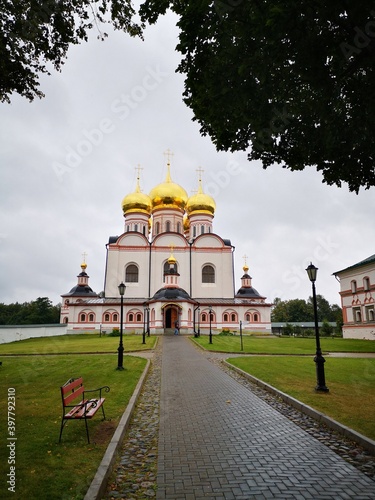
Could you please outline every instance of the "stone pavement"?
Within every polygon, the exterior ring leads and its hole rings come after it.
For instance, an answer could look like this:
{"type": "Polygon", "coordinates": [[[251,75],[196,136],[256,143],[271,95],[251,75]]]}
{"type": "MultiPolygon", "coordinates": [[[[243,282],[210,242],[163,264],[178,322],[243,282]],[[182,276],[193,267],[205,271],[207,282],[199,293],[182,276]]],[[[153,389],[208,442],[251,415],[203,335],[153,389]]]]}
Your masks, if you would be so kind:
{"type": "Polygon", "coordinates": [[[375,496],[375,482],[270,406],[248,389],[212,363],[184,337],[171,336],[163,338],[157,480],[157,500],[242,499],[310,499],[331,500],[342,499],[373,500],[375,496]]]}

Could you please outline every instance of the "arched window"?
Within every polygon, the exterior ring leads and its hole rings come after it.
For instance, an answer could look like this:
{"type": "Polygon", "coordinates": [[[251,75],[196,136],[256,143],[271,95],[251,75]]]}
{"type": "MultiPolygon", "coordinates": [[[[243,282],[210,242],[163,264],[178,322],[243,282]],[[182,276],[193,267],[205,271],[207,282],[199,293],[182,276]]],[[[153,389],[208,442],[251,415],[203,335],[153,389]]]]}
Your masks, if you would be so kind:
{"type": "Polygon", "coordinates": [[[138,224],[135,224],[134,227],[134,231],[137,232],[138,232],[138,224]]]}
{"type": "Polygon", "coordinates": [[[115,313],[113,315],[113,322],[117,322],[118,320],[118,315],[119,314],[115,313]]]}
{"type": "Polygon", "coordinates": [[[259,315],[256,313],[254,313],[254,322],[259,322],[259,315]]]}
{"type": "Polygon", "coordinates": [[[157,236],[160,232],[160,222],[157,222],[155,226],[155,232],[157,236]]]}
{"type": "Polygon", "coordinates": [[[354,295],[357,291],[357,284],[355,280],[351,281],[351,290],[354,295]]]}
{"type": "Polygon", "coordinates": [[[68,322],[68,317],[65,317],[63,321],[64,324],[67,324],[68,322]]]}
{"type": "Polygon", "coordinates": [[[250,313],[247,313],[245,317],[246,321],[249,322],[251,321],[251,317],[250,313]]]}
{"type": "Polygon", "coordinates": [[[205,265],[202,270],[202,283],[215,283],[215,271],[212,265],[205,265]]]}
{"type": "Polygon", "coordinates": [[[204,225],[201,225],[201,234],[204,234],[205,233],[205,229],[204,225]]]}
{"type": "Polygon", "coordinates": [[[134,321],[134,317],[133,313],[129,313],[128,320],[129,322],[133,322],[134,321]]]}
{"type": "Polygon", "coordinates": [[[196,235],[196,226],[193,226],[193,236],[195,239],[196,235]]]}
{"type": "Polygon", "coordinates": [[[137,283],[138,281],[138,268],[137,266],[133,264],[129,264],[126,268],[125,277],[125,281],[128,282],[133,283],[137,283]]]}
{"type": "Polygon", "coordinates": [[[80,322],[85,322],[86,320],[86,315],[85,313],[81,313],[80,316],[80,322]]]}
{"type": "Polygon", "coordinates": [[[177,224],[177,232],[180,233],[181,233],[181,224],[179,221],[177,224]]]}
{"type": "Polygon", "coordinates": [[[143,235],[146,235],[146,226],[143,226],[142,233],[143,231],[143,235]]]}
{"type": "Polygon", "coordinates": [[[136,321],[138,322],[142,322],[142,315],[139,313],[137,313],[136,317],[136,321]]]}
{"type": "Polygon", "coordinates": [[[171,223],[170,221],[166,221],[166,232],[170,232],[171,230],[171,223]]]}
{"type": "Polygon", "coordinates": [[[364,287],[364,291],[369,291],[370,289],[370,281],[368,277],[365,277],[363,280],[364,287]]]}
{"type": "Polygon", "coordinates": [[[109,313],[105,313],[104,318],[104,322],[109,322],[110,320],[110,315],[109,313]]]}
{"type": "Polygon", "coordinates": [[[202,313],[201,320],[203,322],[207,322],[207,315],[206,313],[202,313]]]}
{"type": "Polygon", "coordinates": [[[226,322],[228,322],[229,318],[228,314],[226,313],[224,313],[223,317],[223,321],[226,322]]]}
{"type": "Polygon", "coordinates": [[[236,315],[237,314],[233,313],[231,315],[231,320],[232,322],[236,322],[236,315]]]}
{"type": "Polygon", "coordinates": [[[90,313],[88,317],[88,321],[90,322],[94,322],[94,314],[92,313],[90,313]]]}

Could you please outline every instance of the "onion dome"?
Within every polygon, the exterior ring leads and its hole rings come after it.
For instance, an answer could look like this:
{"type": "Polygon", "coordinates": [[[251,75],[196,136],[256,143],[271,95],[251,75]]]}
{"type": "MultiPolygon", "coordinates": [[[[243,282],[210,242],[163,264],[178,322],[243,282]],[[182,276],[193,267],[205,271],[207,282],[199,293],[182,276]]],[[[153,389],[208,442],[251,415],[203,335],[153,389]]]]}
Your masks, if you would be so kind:
{"type": "Polygon", "coordinates": [[[149,195],[152,205],[152,209],[159,208],[173,208],[184,209],[188,198],[186,191],[179,185],[173,182],[172,181],[170,175],[170,165],[169,161],[167,165],[168,169],[167,174],[165,182],[158,185],[152,189],[149,195]]]}
{"type": "Polygon", "coordinates": [[[151,210],[151,201],[150,197],[146,194],[141,192],[139,184],[139,176],[137,179],[137,184],[135,192],[131,193],[124,197],[122,201],[122,209],[125,216],[128,213],[140,212],[150,214],[151,210]]]}
{"type": "Polygon", "coordinates": [[[214,200],[211,196],[206,194],[203,192],[201,179],[199,179],[198,190],[197,194],[191,196],[188,200],[186,206],[186,210],[189,215],[196,213],[206,213],[212,215],[214,215],[216,208],[216,204],[214,200]]]}

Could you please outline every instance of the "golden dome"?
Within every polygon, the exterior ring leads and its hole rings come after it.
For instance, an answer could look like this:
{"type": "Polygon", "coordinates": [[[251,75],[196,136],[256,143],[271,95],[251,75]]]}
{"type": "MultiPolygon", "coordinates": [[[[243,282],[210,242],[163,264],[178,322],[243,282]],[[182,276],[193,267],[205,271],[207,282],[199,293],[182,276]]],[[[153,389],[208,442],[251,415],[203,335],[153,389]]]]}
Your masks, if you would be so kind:
{"type": "Polygon", "coordinates": [[[152,208],[158,208],[162,207],[167,208],[175,208],[184,209],[188,198],[186,191],[179,185],[173,182],[172,181],[170,175],[170,163],[167,164],[168,169],[166,178],[165,182],[158,185],[152,189],[149,195],[152,204],[152,208]]]}
{"type": "Polygon", "coordinates": [[[186,206],[186,210],[189,215],[196,213],[206,213],[214,215],[216,208],[216,204],[212,197],[204,193],[202,187],[201,183],[201,179],[199,179],[198,190],[197,194],[191,196],[188,200],[186,206]]]}
{"type": "Polygon", "coordinates": [[[82,272],[83,271],[85,271],[87,267],[87,266],[86,262],[82,262],[81,265],[82,272]]]}
{"type": "Polygon", "coordinates": [[[183,225],[184,231],[188,231],[190,228],[190,221],[187,214],[184,214],[183,219],[183,225]]]}
{"type": "Polygon", "coordinates": [[[146,194],[141,192],[139,184],[139,177],[137,180],[137,184],[135,192],[131,193],[124,197],[122,201],[122,209],[124,214],[134,212],[141,212],[145,213],[150,214],[151,210],[151,201],[150,197],[146,194]]]}

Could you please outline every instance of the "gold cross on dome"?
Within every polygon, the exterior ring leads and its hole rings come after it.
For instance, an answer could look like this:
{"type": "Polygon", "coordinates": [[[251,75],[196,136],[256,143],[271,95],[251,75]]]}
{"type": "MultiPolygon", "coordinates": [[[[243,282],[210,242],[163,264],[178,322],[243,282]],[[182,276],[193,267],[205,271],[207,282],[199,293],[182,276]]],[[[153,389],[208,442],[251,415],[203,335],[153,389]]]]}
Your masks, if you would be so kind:
{"type": "Polygon", "coordinates": [[[165,155],[167,159],[167,163],[170,164],[171,158],[172,157],[174,156],[174,153],[170,151],[169,147],[163,154],[164,154],[164,157],[165,155]]]}
{"type": "Polygon", "coordinates": [[[86,262],[86,256],[89,255],[85,252],[82,253],[83,261],[85,264],[86,262]]]}
{"type": "Polygon", "coordinates": [[[201,181],[201,179],[202,175],[201,175],[204,171],[200,165],[197,170],[196,168],[197,173],[198,171],[199,181],[201,181]]]}

